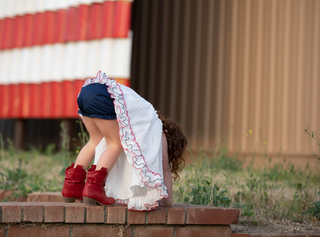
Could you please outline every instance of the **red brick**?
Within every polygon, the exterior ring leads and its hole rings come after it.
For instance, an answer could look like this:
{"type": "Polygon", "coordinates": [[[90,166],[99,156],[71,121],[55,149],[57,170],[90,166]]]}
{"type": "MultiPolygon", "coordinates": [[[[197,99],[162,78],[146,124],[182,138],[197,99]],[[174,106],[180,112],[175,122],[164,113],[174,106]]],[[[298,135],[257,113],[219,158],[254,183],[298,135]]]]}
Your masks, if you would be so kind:
{"type": "Polygon", "coordinates": [[[56,195],[52,194],[50,195],[49,196],[49,202],[64,202],[63,199],[62,195],[56,195]]]}
{"type": "Polygon", "coordinates": [[[167,209],[168,214],[167,219],[167,224],[184,224],[185,222],[185,212],[184,208],[172,207],[167,209]]]}
{"type": "Polygon", "coordinates": [[[44,222],[49,223],[55,223],[64,222],[64,206],[44,206],[44,213],[45,211],[44,218],[44,222]]]}
{"type": "Polygon", "coordinates": [[[65,209],[66,212],[65,217],[65,222],[68,223],[84,223],[84,217],[85,207],[83,206],[79,206],[73,205],[67,206],[66,204],[65,209]]]}
{"type": "Polygon", "coordinates": [[[235,233],[234,234],[233,232],[232,237],[251,237],[251,234],[235,233]]]}
{"type": "Polygon", "coordinates": [[[38,195],[39,194],[29,194],[28,197],[27,201],[30,202],[39,202],[38,195]]]}
{"type": "Polygon", "coordinates": [[[125,222],[125,217],[126,207],[114,206],[116,207],[107,207],[108,213],[107,219],[107,223],[120,224],[124,224],[125,222]]]}
{"type": "Polygon", "coordinates": [[[2,206],[2,222],[4,223],[21,222],[21,207],[19,206],[7,205],[9,206],[2,206]]]}
{"type": "Polygon", "coordinates": [[[154,227],[149,226],[145,227],[137,227],[135,230],[135,237],[160,237],[158,236],[165,237],[172,237],[173,235],[173,228],[169,227],[154,227]]]}
{"type": "Polygon", "coordinates": [[[127,221],[128,224],[145,224],[145,220],[146,212],[144,211],[132,211],[128,210],[128,214],[127,221]]]}
{"type": "Polygon", "coordinates": [[[160,207],[159,206],[156,210],[150,211],[147,213],[148,217],[147,215],[148,224],[165,224],[166,222],[166,208],[160,207]]]}
{"type": "Polygon", "coordinates": [[[239,211],[238,209],[224,208],[187,208],[187,213],[186,224],[208,224],[223,225],[236,224],[238,223],[239,211]]]}
{"type": "Polygon", "coordinates": [[[0,237],[5,237],[5,233],[6,225],[0,225],[0,237]]]}
{"type": "Polygon", "coordinates": [[[21,227],[18,225],[12,225],[8,230],[8,237],[12,237],[23,236],[27,237],[31,236],[52,237],[58,237],[56,236],[63,237],[69,237],[70,235],[70,227],[68,226],[38,226],[40,225],[33,226],[21,227]]]}
{"type": "Polygon", "coordinates": [[[276,235],[269,235],[272,237],[287,237],[289,235],[280,235],[274,234],[276,235]]]}
{"type": "Polygon", "coordinates": [[[130,226],[125,229],[124,230],[125,226],[116,226],[118,227],[107,225],[86,225],[82,226],[74,226],[73,229],[73,236],[80,237],[85,237],[92,236],[96,237],[113,236],[122,236],[118,234],[122,233],[121,232],[121,228],[123,228],[123,237],[131,237],[132,235],[132,227],[130,227],[130,226]]]}
{"type": "Polygon", "coordinates": [[[252,234],[252,237],[269,237],[269,235],[259,234],[252,234]]]}
{"type": "Polygon", "coordinates": [[[104,219],[105,207],[103,206],[87,206],[86,209],[86,223],[104,223],[104,219]]]}
{"type": "Polygon", "coordinates": [[[177,228],[176,237],[230,237],[231,235],[231,227],[229,226],[187,226],[183,227],[179,227],[177,228]]]}
{"type": "Polygon", "coordinates": [[[49,202],[49,196],[51,195],[45,194],[39,194],[37,195],[38,197],[38,202],[49,202]]]}
{"type": "Polygon", "coordinates": [[[24,206],[23,209],[24,210],[23,213],[24,213],[23,220],[25,222],[42,222],[43,220],[43,206],[37,205],[38,206],[32,205],[34,206],[24,206]]]}
{"type": "Polygon", "coordinates": [[[320,235],[308,235],[308,237],[320,237],[320,235]]]}

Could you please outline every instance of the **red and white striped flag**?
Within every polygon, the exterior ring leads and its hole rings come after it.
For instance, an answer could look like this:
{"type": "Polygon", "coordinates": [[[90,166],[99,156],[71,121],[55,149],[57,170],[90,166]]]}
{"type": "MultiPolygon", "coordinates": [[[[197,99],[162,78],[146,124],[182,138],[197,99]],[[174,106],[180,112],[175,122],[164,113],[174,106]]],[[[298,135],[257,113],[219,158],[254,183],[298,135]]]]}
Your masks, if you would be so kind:
{"type": "Polygon", "coordinates": [[[114,78],[121,83],[129,86],[131,50],[130,24],[131,14],[131,1],[79,0],[0,0],[0,118],[78,118],[76,99],[85,78],[94,77],[99,70],[105,71],[110,78],[114,78]]]}

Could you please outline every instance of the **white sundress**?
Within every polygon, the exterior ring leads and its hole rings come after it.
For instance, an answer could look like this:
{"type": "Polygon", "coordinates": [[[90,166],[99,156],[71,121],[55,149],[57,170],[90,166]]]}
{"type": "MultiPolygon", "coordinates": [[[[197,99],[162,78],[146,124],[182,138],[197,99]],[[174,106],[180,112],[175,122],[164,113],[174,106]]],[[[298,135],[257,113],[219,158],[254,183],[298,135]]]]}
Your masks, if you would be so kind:
{"type": "MultiPolygon", "coordinates": [[[[162,164],[162,123],[152,105],[140,96],[133,90],[125,86],[118,83],[114,79],[109,79],[105,73],[98,71],[96,78],[92,79],[88,78],[83,85],[84,86],[94,83],[106,84],[107,89],[114,101],[115,110],[119,127],[119,134],[123,150],[114,166],[108,175],[105,188],[106,196],[115,198],[119,204],[126,204],[130,210],[149,211],[158,207],[158,202],[163,198],[168,198],[168,194],[167,189],[164,183],[162,164]]],[[[94,164],[96,164],[107,146],[104,137],[95,150],[94,164]]]]}

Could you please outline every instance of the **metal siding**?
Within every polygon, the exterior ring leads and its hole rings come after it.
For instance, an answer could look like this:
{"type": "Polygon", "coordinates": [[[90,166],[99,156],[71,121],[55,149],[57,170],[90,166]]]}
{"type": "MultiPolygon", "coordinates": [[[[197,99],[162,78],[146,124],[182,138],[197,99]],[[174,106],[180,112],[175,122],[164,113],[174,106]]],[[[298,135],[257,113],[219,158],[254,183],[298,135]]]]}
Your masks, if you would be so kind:
{"type": "Polygon", "coordinates": [[[308,127],[320,134],[320,126],[317,122],[319,107],[318,103],[320,95],[317,91],[319,85],[320,37],[319,27],[320,2],[316,0],[307,1],[299,0],[263,0],[259,1],[251,0],[238,1],[234,0],[198,0],[157,1],[135,0],[134,5],[133,25],[132,87],[166,115],[181,123],[193,146],[198,147],[203,146],[207,150],[213,148],[219,142],[227,138],[229,151],[238,151],[243,152],[263,150],[263,142],[267,141],[267,150],[269,154],[275,154],[280,151],[286,155],[304,156],[310,154],[310,142],[303,130],[308,127]],[[247,136],[249,130],[253,131],[253,145],[251,148],[247,136]]]}

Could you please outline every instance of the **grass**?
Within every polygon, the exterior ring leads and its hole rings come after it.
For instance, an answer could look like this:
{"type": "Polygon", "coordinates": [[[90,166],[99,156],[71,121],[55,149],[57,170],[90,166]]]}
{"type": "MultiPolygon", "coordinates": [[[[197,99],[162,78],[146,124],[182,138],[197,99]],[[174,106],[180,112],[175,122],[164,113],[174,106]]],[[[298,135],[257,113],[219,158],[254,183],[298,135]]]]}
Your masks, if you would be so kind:
{"type": "MultiPolygon", "coordinates": [[[[307,168],[303,170],[285,161],[274,165],[266,165],[260,169],[254,168],[254,158],[248,167],[244,167],[243,161],[236,155],[228,155],[226,146],[219,144],[217,148],[206,154],[201,148],[195,155],[190,152],[191,163],[186,165],[180,176],[180,180],[173,184],[173,198],[175,203],[187,203],[212,206],[239,208],[241,213],[240,219],[241,223],[251,223],[258,225],[265,220],[304,222],[313,222],[320,226],[320,170],[307,168]]],[[[75,160],[77,151],[70,151],[69,144],[70,140],[64,131],[62,124],[62,150],[57,153],[53,144],[41,152],[37,150],[23,151],[16,150],[8,140],[8,149],[4,149],[4,142],[0,135],[0,159],[1,163],[0,172],[0,190],[10,190],[15,192],[14,196],[25,195],[32,192],[61,192],[64,176],[64,169],[75,160]]],[[[86,140],[80,133],[79,138],[84,144],[86,140]]],[[[272,161],[263,153],[267,164],[272,161]]]]}

